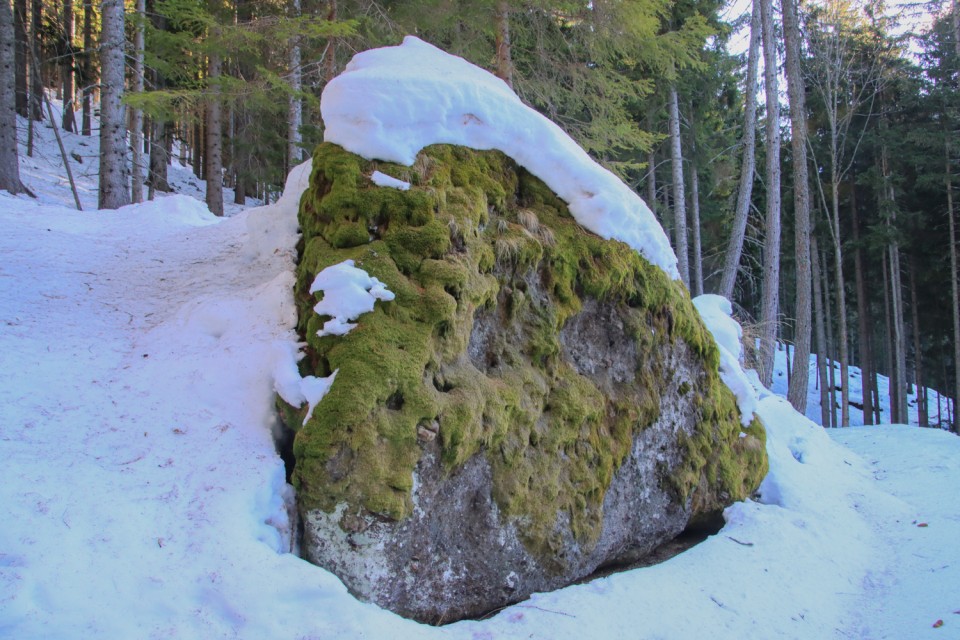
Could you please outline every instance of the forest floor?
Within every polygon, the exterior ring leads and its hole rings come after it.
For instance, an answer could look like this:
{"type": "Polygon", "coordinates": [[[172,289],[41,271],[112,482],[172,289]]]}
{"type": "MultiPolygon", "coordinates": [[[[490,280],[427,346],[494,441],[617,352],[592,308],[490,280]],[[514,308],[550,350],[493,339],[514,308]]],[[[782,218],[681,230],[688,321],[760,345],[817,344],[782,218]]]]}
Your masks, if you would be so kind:
{"type": "MultiPolygon", "coordinates": [[[[55,148],[46,139],[42,159],[24,160],[24,179],[40,198],[0,196],[0,461],[0,638],[37,638],[567,638],[803,638],[958,638],[960,629],[960,439],[940,430],[888,425],[827,431],[795,413],[777,394],[763,393],[757,409],[767,428],[770,472],[754,499],[729,507],[719,533],[661,564],[630,570],[531,598],[482,621],[466,621],[438,628],[419,625],[352,598],[337,578],[288,552],[290,491],[273,440],[273,369],[295,344],[291,295],[296,196],[217,220],[194,197],[170,196],[113,212],[72,210],[69,189],[57,172],[55,148]]],[[[86,206],[91,204],[97,175],[90,163],[78,177],[86,206]]]]}

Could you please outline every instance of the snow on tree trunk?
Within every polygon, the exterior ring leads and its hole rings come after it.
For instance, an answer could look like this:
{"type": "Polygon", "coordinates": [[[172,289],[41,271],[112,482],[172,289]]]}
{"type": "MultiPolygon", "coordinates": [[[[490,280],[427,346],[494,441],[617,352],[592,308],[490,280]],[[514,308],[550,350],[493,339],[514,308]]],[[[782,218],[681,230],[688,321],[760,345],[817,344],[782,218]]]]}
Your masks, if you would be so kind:
{"type": "Polygon", "coordinates": [[[206,140],[206,203],[211,212],[218,216],[223,216],[222,154],[220,87],[218,83],[221,71],[221,59],[218,52],[210,52],[208,59],[208,77],[210,81],[210,99],[207,105],[206,140]]]}
{"type": "Polygon", "coordinates": [[[671,148],[672,171],[674,195],[673,199],[675,224],[675,248],[678,260],[678,269],[683,283],[690,288],[690,278],[684,179],[682,161],[683,162],[680,132],[678,97],[675,86],[671,86],[669,92],[669,131],[671,148]]]}
{"type": "Polygon", "coordinates": [[[13,14],[9,0],[0,0],[0,190],[5,190],[13,194],[21,191],[18,158],[15,101],[15,46],[13,14]]]}
{"type": "Polygon", "coordinates": [[[788,399],[797,411],[803,414],[806,408],[811,334],[811,303],[810,242],[811,230],[807,156],[807,131],[804,82],[801,70],[800,43],[801,37],[797,2],[793,0],[782,0],[786,69],[791,120],[791,144],[793,155],[795,234],[796,293],[795,314],[795,345],[794,370],[789,386],[788,399]]]}
{"type": "Polygon", "coordinates": [[[98,209],[115,209],[130,203],[128,174],[129,170],[126,148],[125,109],[121,101],[124,85],[124,0],[101,0],[102,25],[100,55],[101,63],[100,157],[99,191],[98,209]]]}
{"type": "Polygon", "coordinates": [[[762,382],[769,387],[772,382],[779,314],[781,231],[781,180],[780,157],[780,111],[778,85],[777,44],[774,33],[772,0],[758,0],[762,27],[765,98],[767,111],[765,129],[767,146],[765,167],[766,193],[765,232],[763,271],[763,280],[761,288],[760,353],[760,369],[762,382]]]}
{"type": "Polygon", "coordinates": [[[719,294],[732,300],[750,208],[755,168],[756,102],[758,63],[761,36],[760,5],[764,0],[755,0],[751,17],[750,38],[746,84],[744,123],[743,154],[733,227],[727,249],[721,279],[719,294]]]}

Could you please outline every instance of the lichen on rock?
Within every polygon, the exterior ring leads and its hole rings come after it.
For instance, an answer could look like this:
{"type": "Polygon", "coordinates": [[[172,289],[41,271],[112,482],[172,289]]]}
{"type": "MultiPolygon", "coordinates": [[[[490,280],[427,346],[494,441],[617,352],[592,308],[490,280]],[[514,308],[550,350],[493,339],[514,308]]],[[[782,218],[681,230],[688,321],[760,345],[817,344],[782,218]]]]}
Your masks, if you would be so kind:
{"type": "Polygon", "coordinates": [[[411,167],[366,160],[326,142],[316,149],[310,185],[300,204],[302,239],[295,296],[299,312],[298,329],[307,344],[301,374],[323,376],[338,370],[335,382],[304,425],[305,408],[280,404],[287,425],[296,431],[294,480],[306,526],[307,557],[335,571],[358,595],[409,616],[432,622],[470,616],[582,577],[600,566],[640,556],[681,531],[690,522],[751,494],[766,472],[763,427],[756,421],[743,428],[734,398],[718,377],[719,354],[683,287],[622,243],[603,239],[578,226],[559,197],[503,154],[442,145],[427,147],[411,167]],[[386,285],[396,298],[378,304],[345,336],[317,336],[327,318],[312,312],[318,300],[308,291],[317,272],[348,259],[386,285]],[[379,187],[370,180],[374,170],[410,183],[410,190],[379,187]]]}

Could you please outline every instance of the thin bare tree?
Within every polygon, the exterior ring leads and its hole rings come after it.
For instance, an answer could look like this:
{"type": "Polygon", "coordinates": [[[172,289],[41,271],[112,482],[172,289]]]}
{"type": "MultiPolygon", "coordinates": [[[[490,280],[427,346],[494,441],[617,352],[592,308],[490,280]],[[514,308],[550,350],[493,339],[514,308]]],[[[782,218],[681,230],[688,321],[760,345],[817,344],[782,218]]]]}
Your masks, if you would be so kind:
{"type": "Polygon", "coordinates": [[[761,14],[760,5],[764,0],[755,0],[752,9],[745,92],[743,148],[736,206],[731,234],[725,255],[719,294],[732,300],[749,215],[755,168],[757,80],[761,37],[761,14]]]}
{"type": "Polygon", "coordinates": [[[669,120],[669,129],[674,196],[673,200],[675,227],[675,249],[678,260],[678,269],[683,282],[689,289],[690,283],[689,256],[687,234],[687,218],[686,213],[684,176],[682,148],[680,134],[680,120],[677,91],[675,85],[671,85],[669,92],[668,108],[669,120]]]}
{"type": "Polygon", "coordinates": [[[800,44],[802,36],[800,30],[797,0],[782,0],[786,71],[791,122],[791,147],[793,154],[793,176],[794,190],[796,291],[794,336],[795,340],[795,350],[792,374],[788,391],[788,399],[798,412],[804,413],[806,409],[811,335],[812,303],[810,253],[811,224],[807,158],[807,138],[806,107],[804,78],[801,71],[800,44]]]}
{"type": "Polygon", "coordinates": [[[761,380],[766,387],[772,384],[776,343],[779,319],[781,227],[780,112],[778,82],[777,43],[774,32],[773,0],[760,0],[764,64],[764,79],[766,110],[766,121],[765,125],[766,147],[765,179],[767,184],[765,222],[765,237],[763,249],[763,279],[761,289],[760,345],[761,380]]]}

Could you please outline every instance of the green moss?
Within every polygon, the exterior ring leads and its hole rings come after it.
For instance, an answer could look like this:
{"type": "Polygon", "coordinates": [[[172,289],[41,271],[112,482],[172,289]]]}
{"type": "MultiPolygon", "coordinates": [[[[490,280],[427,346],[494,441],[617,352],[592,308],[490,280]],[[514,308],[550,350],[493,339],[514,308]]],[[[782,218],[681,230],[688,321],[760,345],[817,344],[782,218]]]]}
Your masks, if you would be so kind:
{"type": "Polygon", "coordinates": [[[681,442],[689,454],[682,467],[665,471],[664,483],[680,497],[711,509],[717,496],[742,498],[756,487],[765,469],[762,427],[752,425],[743,439],[733,397],[718,379],[719,355],[683,288],[622,243],[606,241],[584,230],[572,218],[563,203],[542,183],[501,154],[440,145],[426,149],[411,168],[366,161],[327,143],[316,149],[310,187],[301,202],[302,247],[295,294],[299,315],[298,328],[308,345],[303,372],[338,377],[302,429],[303,409],[286,407],[282,413],[296,433],[294,478],[303,508],[331,510],[342,501],[397,520],[410,514],[412,475],[422,452],[417,425],[439,423],[440,460],[451,472],[475,455],[485,455],[492,468],[494,498],[505,517],[513,519],[528,549],[545,559],[560,545],[563,525],[584,545],[593,546],[600,533],[603,499],[636,434],[658,418],[665,376],[662,345],[681,340],[705,363],[705,376],[683,394],[693,393],[700,419],[706,426],[681,442]],[[634,378],[613,396],[605,395],[592,380],[577,373],[561,356],[560,331],[588,297],[619,308],[630,322],[629,331],[644,357],[634,378]],[[318,300],[308,289],[318,271],[348,258],[385,283],[396,296],[392,302],[379,302],[346,337],[316,336],[325,320],[311,310],[318,300]],[[503,329],[487,339],[490,362],[473,362],[465,355],[472,330],[481,317],[503,329]],[[415,185],[407,192],[372,186],[367,176],[378,167],[415,185]]]}

